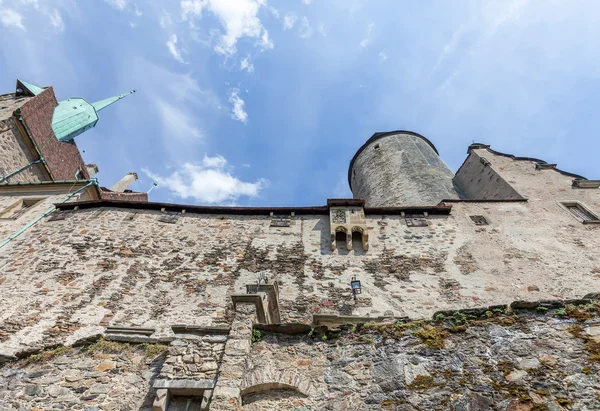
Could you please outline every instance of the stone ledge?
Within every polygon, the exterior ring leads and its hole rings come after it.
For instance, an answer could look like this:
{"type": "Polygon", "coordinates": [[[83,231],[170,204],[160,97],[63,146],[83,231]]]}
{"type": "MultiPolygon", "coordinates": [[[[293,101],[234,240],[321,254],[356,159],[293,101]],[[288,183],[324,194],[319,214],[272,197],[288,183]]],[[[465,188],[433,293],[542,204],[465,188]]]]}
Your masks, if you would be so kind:
{"type": "Polygon", "coordinates": [[[333,315],[323,314],[313,315],[313,325],[329,325],[354,324],[358,324],[372,322],[387,322],[391,321],[400,322],[410,321],[409,317],[398,317],[388,316],[390,317],[382,316],[378,317],[356,316],[343,316],[332,314],[333,315]]]}
{"type": "MultiPolygon", "coordinates": [[[[156,379],[153,385],[153,388],[158,389],[167,389],[171,391],[176,390],[195,390],[196,392],[199,390],[213,390],[216,384],[215,380],[204,379],[190,380],[178,380],[156,379]]],[[[180,395],[182,394],[174,393],[180,395]]]]}
{"type": "Polygon", "coordinates": [[[313,328],[311,325],[300,323],[290,323],[268,324],[262,324],[258,323],[254,325],[254,329],[290,335],[305,334],[309,333],[313,328]]]}
{"type": "Polygon", "coordinates": [[[472,308],[452,310],[441,310],[434,313],[432,317],[434,320],[438,316],[450,317],[458,313],[463,314],[469,317],[481,317],[488,311],[512,309],[523,310],[537,311],[538,307],[549,309],[558,309],[566,307],[568,305],[573,305],[577,306],[590,304],[594,300],[600,300],[600,293],[589,293],[581,299],[551,300],[546,300],[526,301],[518,300],[506,305],[494,305],[483,307],[472,308]]]}
{"type": "Polygon", "coordinates": [[[126,327],[111,326],[107,327],[105,332],[108,334],[129,334],[142,335],[149,336],[155,333],[156,329],[154,328],[126,327]]]}
{"type": "Polygon", "coordinates": [[[146,344],[168,344],[176,339],[173,337],[164,337],[156,338],[137,335],[117,334],[108,334],[104,336],[105,340],[138,344],[148,343],[146,344]]]}

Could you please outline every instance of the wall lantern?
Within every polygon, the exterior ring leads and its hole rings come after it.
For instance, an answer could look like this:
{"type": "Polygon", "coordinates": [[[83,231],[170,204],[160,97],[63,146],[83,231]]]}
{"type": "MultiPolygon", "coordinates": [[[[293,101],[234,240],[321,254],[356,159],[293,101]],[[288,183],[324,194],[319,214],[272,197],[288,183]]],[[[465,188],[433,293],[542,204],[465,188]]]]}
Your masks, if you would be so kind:
{"type": "Polygon", "coordinates": [[[361,294],[362,290],[361,289],[361,284],[360,280],[357,280],[355,276],[353,276],[351,282],[351,286],[354,299],[355,300],[357,299],[356,295],[359,294],[361,294]]]}

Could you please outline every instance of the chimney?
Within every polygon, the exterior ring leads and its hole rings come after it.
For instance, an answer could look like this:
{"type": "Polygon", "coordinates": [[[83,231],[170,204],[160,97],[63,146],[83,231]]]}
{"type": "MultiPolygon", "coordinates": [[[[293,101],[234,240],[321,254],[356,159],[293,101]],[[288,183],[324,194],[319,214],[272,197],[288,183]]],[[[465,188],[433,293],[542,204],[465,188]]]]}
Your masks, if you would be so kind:
{"type": "Polygon", "coordinates": [[[131,172],[126,175],[118,182],[113,186],[109,189],[112,191],[117,192],[123,192],[131,186],[134,182],[138,180],[138,176],[135,172],[131,172]]]}
{"type": "Polygon", "coordinates": [[[86,164],[85,166],[88,174],[90,178],[97,174],[99,171],[98,166],[95,164],[86,164]]]}

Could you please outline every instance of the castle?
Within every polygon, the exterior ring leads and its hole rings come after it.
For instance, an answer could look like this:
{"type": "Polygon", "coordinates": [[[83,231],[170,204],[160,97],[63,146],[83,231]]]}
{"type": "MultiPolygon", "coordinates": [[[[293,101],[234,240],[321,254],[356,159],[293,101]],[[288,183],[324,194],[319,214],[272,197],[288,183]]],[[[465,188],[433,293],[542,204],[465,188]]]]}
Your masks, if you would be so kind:
{"type": "Polygon", "coordinates": [[[92,103],[79,98],[58,102],[52,90],[17,80],[16,91],[0,96],[0,410],[268,410],[364,410],[368,409],[547,410],[600,408],[600,327],[598,323],[600,280],[600,180],[589,180],[537,159],[516,157],[478,143],[468,146],[466,160],[454,175],[441,160],[432,141],[409,130],[373,134],[354,155],[347,172],[353,199],[328,199],[326,204],[310,207],[218,207],[148,202],[148,194],[128,190],[138,176],[130,172],[112,188],[101,187],[94,176],[99,167],[84,162],[74,139],[99,122],[99,112],[128,94],[92,103]]]}

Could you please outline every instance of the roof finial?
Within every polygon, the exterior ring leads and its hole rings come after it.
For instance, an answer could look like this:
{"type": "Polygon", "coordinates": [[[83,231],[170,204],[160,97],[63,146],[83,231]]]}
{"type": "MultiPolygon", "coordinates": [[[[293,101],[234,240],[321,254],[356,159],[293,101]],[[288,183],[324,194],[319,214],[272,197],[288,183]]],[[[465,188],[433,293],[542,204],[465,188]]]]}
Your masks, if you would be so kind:
{"type": "Polygon", "coordinates": [[[97,112],[125,97],[136,92],[136,90],[132,90],[127,93],[122,94],[102,100],[92,103],[92,105],[95,109],[97,112]]]}

